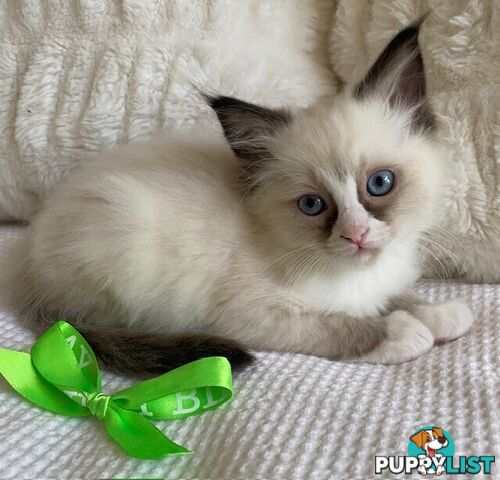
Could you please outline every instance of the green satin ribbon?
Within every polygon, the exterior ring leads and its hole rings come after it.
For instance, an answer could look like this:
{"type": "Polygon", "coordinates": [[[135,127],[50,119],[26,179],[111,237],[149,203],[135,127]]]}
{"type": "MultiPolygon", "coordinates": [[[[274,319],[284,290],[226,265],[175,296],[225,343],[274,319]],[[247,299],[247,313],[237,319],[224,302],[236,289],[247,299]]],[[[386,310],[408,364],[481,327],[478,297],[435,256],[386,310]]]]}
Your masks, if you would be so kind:
{"type": "Polygon", "coordinates": [[[192,452],[167,438],[150,420],[162,420],[179,419],[215,409],[232,397],[232,383],[231,366],[225,357],[208,357],[189,363],[155,378],[147,380],[110,395],[101,393],[101,377],[95,356],[89,345],[76,329],[64,321],[59,321],[45,332],[32,347],[31,354],[8,350],[0,349],[0,373],[18,393],[38,406],[55,413],[68,416],[81,416],[92,415],[103,421],[110,436],[131,456],[146,459],[157,459],[169,454],[184,454],[192,452]]]}

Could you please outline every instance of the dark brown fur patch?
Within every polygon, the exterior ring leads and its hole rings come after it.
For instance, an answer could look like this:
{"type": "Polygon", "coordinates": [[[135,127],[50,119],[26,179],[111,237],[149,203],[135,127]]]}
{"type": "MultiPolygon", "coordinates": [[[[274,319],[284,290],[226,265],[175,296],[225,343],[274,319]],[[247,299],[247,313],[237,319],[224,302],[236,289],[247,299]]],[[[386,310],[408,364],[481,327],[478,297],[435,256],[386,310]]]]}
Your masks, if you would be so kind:
{"type": "Polygon", "coordinates": [[[214,337],[201,334],[179,335],[166,335],[143,333],[139,333],[124,329],[113,329],[93,330],[79,329],[89,343],[103,365],[114,371],[135,374],[144,376],[161,374],[185,364],[204,357],[217,356],[227,357],[233,367],[238,367],[248,364],[253,360],[253,356],[243,349],[237,342],[219,337],[214,337]]]}
{"type": "Polygon", "coordinates": [[[251,177],[261,164],[271,157],[267,141],[276,134],[278,130],[286,126],[292,118],[286,110],[280,109],[272,109],[245,102],[235,98],[224,96],[213,96],[204,95],[205,99],[217,115],[227,141],[236,155],[244,161],[243,172],[243,177],[251,177]]]}
{"type": "Polygon", "coordinates": [[[359,173],[358,178],[358,199],[365,209],[373,215],[377,219],[385,222],[390,226],[394,227],[403,212],[411,210],[412,206],[419,202],[419,194],[418,183],[410,183],[408,177],[408,172],[404,169],[387,165],[379,168],[386,168],[390,170],[394,173],[394,185],[392,189],[388,194],[381,196],[371,196],[366,192],[368,178],[371,173],[364,170],[359,173]]]}
{"type": "Polygon", "coordinates": [[[426,87],[424,65],[418,39],[420,27],[427,14],[408,27],[397,34],[382,52],[365,77],[354,90],[354,95],[356,99],[362,100],[372,92],[376,90],[381,81],[399,64],[404,64],[404,68],[396,83],[394,92],[389,100],[391,104],[405,104],[415,109],[413,117],[413,126],[415,130],[422,131],[432,130],[435,126],[435,119],[428,105],[426,98],[426,87]]]}
{"type": "MultiPolygon", "coordinates": [[[[83,322],[73,322],[67,320],[74,325],[91,346],[102,365],[113,371],[129,374],[143,376],[158,375],[200,358],[214,356],[222,356],[228,359],[233,368],[244,366],[252,362],[254,357],[237,342],[226,338],[195,333],[182,335],[178,334],[144,333],[124,328],[90,327],[83,322]]],[[[29,326],[33,328],[40,334],[54,323],[57,319],[70,318],[60,313],[50,312],[37,308],[20,313],[20,318],[25,320],[29,326]]]]}

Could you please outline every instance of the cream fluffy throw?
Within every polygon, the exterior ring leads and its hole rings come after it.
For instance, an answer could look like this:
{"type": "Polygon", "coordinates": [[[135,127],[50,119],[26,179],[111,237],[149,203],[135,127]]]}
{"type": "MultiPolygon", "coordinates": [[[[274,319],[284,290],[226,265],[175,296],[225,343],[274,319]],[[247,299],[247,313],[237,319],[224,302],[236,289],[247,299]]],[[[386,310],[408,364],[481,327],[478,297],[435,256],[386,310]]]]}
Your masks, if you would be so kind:
{"type": "Polygon", "coordinates": [[[499,86],[500,80],[500,6],[496,0],[455,0],[437,1],[389,0],[355,1],[304,0],[299,2],[271,0],[232,1],[228,0],[86,0],[58,2],[47,0],[0,0],[0,219],[28,219],[52,187],[90,154],[115,144],[173,129],[192,127],[212,129],[218,135],[216,122],[195,92],[194,86],[270,105],[307,106],[322,95],[336,92],[338,80],[359,79],[392,35],[431,7],[421,38],[431,97],[442,126],[442,136],[452,149],[454,192],[442,201],[447,213],[442,230],[428,246],[438,243],[453,253],[446,260],[442,247],[433,252],[430,274],[465,273],[470,279],[494,281],[500,279],[500,195],[497,177],[500,158],[499,86]]]}

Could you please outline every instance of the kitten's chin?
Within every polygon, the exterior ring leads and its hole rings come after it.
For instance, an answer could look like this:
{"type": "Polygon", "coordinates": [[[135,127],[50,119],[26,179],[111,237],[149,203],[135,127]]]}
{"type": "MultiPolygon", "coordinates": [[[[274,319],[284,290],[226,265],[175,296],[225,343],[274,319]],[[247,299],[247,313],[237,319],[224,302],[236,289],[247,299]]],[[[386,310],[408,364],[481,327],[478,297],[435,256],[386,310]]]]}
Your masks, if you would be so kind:
{"type": "Polygon", "coordinates": [[[355,245],[351,245],[348,249],[344,250],[344,256],[351,261],[356,262],[362,264],[369,264],[375,261],[379,256],[382,250],[382,247],[359,247],[355,245]]]}

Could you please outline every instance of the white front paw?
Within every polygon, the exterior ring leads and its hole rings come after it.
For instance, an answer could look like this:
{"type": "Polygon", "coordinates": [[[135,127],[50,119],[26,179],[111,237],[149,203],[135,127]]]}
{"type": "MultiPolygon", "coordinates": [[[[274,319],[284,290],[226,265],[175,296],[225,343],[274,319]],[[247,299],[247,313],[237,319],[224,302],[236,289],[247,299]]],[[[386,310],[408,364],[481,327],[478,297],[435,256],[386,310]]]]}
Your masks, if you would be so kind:
{"type": "Polygon", "coordinates": [[[434,338],[431,332],[425,325],[412,315],[405,311],[395,311],[386,317],[386,338],[376,348],[360,359],[370,363],[378,363],[393,364],[405,362],[416,358],[430,350],[434,342],[434,338]]]}
{"type": "Polygon", "coordinates": [[[465,334],[470,328],[474,319],[471,311],[466,304],[458,300],[453,300],[442,304],[430,305],[421,305],[417,307],[415,314],[421,322],[425,324],[433,334],[436,343],[444,343],[455,339],[465,334]]]}

